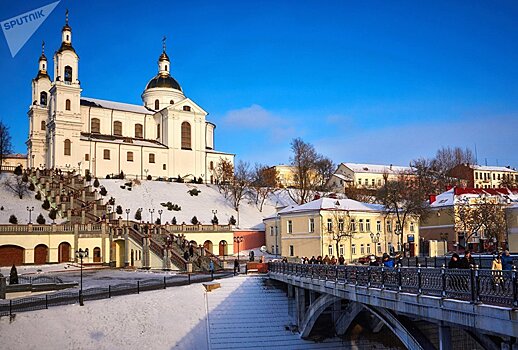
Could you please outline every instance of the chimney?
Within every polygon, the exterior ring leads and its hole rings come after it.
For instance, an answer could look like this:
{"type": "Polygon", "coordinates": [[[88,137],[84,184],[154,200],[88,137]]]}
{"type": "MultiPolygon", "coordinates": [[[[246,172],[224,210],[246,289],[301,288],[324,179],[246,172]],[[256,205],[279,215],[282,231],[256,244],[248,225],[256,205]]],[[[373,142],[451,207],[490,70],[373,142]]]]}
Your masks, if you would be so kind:
{"type": "Polygon", "coordinates": [[[430,205],[434,203],[436,200],[437,195],[433,194],[429,195],[429,203],[430,205]]]}

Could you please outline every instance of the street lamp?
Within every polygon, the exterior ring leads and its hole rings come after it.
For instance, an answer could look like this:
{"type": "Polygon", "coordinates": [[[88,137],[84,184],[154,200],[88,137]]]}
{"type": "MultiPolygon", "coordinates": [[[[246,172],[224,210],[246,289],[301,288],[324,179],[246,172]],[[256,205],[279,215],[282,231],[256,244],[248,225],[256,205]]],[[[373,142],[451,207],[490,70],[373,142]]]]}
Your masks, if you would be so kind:
{"type": "Polygon", "coordinates": [[[126,209],[125,210],[125,211],[127,215],[127,225],[129,228],[129,219],[130,209],[128,208],[126,209]]]}
{"type": "Polygon", "coordinates": [[[151,224],[153,224],[153,214],[155,210],[153,209],[148,209],[149,212],[151,217],[151,224]]]}
{"type": "Polygon", "coordinates": [[[82,306],[84,305],[83,298],[83,272],[82,274],[83,266],[83,258],[88,256],[88,251],[84,251],[80,248],[79,250],[75,252],[76,258],[79,258],[80,260],[80,291],[79,298],[80,306],[82,306]]]}
{"type": "Polygon", "coordinates": [[[397,235],[398,239],[398,249],[400,252],[402,248],[403,250],[403,256],[405,256],[403,241],[403,230],[401,226],[401,223],[398,219],[396,223],[395,234],[397,235]]]}
{"type": "Polygon", "coordinates": [[[238,259],[237,259],[239,263],[240,257],[240,243],[244,240],[242,236],[237,236],[233,238],[234,242],[237,243],[238,251],[238,259]]]}
{"type": "Polygon", "coordinates": [[[163,212],[163,211],[164,210],[160,209],[158,211],[160,219],[159,220],[161,226],[162,224],[161,216],[163,212]]]}
{"type": "Polygon", "coordinates": [[[137,211],[138,212],[140,213],[140,222],[142,225],[143,220],[142,215],[143,208],[138,208],[137,211]]]}
{"type": "Polygon", "coordinates": [[[212,223],[213,225],[217,225],[218,224],[218,220],[216,215],[217,213],[217,209],[213,209],[212,212],[213,216],[212,223]]]}
{"type": "Polygon", "coordinates": [[[144,171],[146,174],[146,178],[147,180],[147,176],[149,169],[144,169],[144,171]]]}
{"type": "Polygon", "coordinates": [[[374,248],[375,256],[378,252],[377,247],[380,240],[380,232],[375,233],[371,232],[370,234],[371,240],[374,245],[374,248]]]}
{"type": "Polygon", "coordinates": [[[107,208],[108,216],[108,220],[112,219],[111,218],[111,211],[112,207],[111,205],[107,205],[106,208],[107,208]]]}
{"type": "Polygon", "coordinates": [[[81,175],[81,166],[82,162],[80,160],[78,163],[79,175],[81,175]]]}
{"type": "Polygon", "coordinates": [[[31,224],[31,214],[34,209],[33,205],[32,207],[27,206],[27,210],[29,213],[29,222],[27,223],[31,224]]]}

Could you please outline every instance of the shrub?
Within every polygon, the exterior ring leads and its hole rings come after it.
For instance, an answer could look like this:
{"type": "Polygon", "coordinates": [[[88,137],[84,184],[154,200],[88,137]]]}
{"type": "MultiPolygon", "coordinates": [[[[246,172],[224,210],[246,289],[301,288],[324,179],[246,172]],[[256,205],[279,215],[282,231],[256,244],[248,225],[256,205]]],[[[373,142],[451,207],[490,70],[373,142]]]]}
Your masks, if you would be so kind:
{"type": "Polygon", "coordinates": [[[152,176],[151,175],[147,175],[147,180],[152,180],[152,176]]]}
{"type": "Polygon", "coordinates": [[[218,225],[219,221],[216,215],[214,215],[213,220],[212,218],[211,222],[213,225],[218,225]]]}
{"type": "Polygon", "coordinates": [[[110,175],[106,175],[106,179],[111,179],[110,175]]]}
{"type": "Polygon", "coordinates": [[[87,172],[85,176],[86,181],[89,181],[87,182],[91,181],[92,178],[89,172],[87,172]]]}
{"type": "Polygon", "coordinates": [[[30,191],[34,191],[35,189],[35,187],[33,183],[31,182],[28,187],[28,188],[30,191]]]}
{"type": "Polygon", "coordinates": [[[128,187],[127,190],[130,191],[133,189],[130,187],[128,187]]]}
{"type": "Polygon", "coordinates": [[[119,179],[124,179],[125,177],[123,171],[121,171],[119,175],[119,179]]]}
{"type": "Polygon", "coordinates": [[[14,264],[13,264],[11,269],[10,272],[10,276],[9,281],[10,285],[17,284],[19,283],[18,279],[18,275],[17,270],[14,264]]]}
{"type": "Polygon", "coordinates": [[[14,214],[10,216],[9,219],[9,223],[14,224],[18,224],[18,222],[17,218],[14,214]]]}
{"type": "Polygon", "coordinates": [[[14,174],[18,176],[22,175],[22,169],[21,165],[19,165],[15,168],[14,173],[14,174]]]}
{"type": "Polygon", "coordinates": [[[137,210],[134,217],[137,221],[140,221],[142,219],[141,212],[140,210],[137,210]]]}
{"type": "Polygon", "coordinates": [[[41,200],[42,197],[40,192],[37,192],[35,196],[35,199],[40,200],[41,200]]]}
{"type": "Polygon", "coordinates": [[[121,206],[122,205],[117,205],[116,209],[116,213],[120,215],[123,214],[123,210],[121,206]]]}
{"type": "Polygon", "coordinates": [[[113,206],[114,204],[115,206],[115,198],[111,197],[108,202],[108,204],[113,206]]]}
{"type": "Polygon", "coordinates": [[[200,177],[199,177],[197,182],[198,184],[202,184],[203,183],[203,179],[200,177]]]}
{"type": "Polygon", "coordinates": [[[181,183],[185,182],[184,181],[184,180],[179,174],[176,180],[176,182],[181,183]]]}
{"type": "Polygon", "coordinates": [[[48,199],[45,199],[43,203],[42,204],[42,208],[46,210],[49,210],[50,206],[50,201],[49,203],[48,199]]]}
{"type": "Polygon", "coordinates": [[[229,225],[236,225],[236,220],[233,215],[232,215],[229,220],[229,225]]]}
{"type": "Polygon", "coordinates": [[[49,215],[48,213],[50,219],[54,221],[56,219],[57,215],[57,210],[53,208],[52,208],[49,213],[49,215]]]}
{"type": "Polygon", "coordinates": [[[30,180],[29,179],[26,173],[24,173],[22,177],[22,181],[26,183],[30,180]]]}
{"type": "Polygon", "coordinates": [[[155,224],[160,225],[161,225],[161,221],[160,218],[158,218],[155,220],[155,224]]]}
{"type": "Polygon", "coordinates": [[[188,191],[188,193],[192,196],[198,196],[199,192],[200,193],[202,192],[196,188],[194,188],[188,191]]]}
{"type": "Polygon", "coordinates": [[[42,225],[45,224],[46,221],[42,214],[40,213],[37,218],[36,220],[38,224],[42,225]]]}
{"type": "Polygon", "coordinates": [[[98,188],[100,184],[98,178],[95,178],[93,185],[95,188],[98,188]]]}
{"type": "Polygon", "coordinates": [[[126,182],[124,185],[128,187],[132,187],[132,182],[130,181],[131,182],[126,182]]]}
{"type": "Polygon", "coordinates": [[[172,226],[173,225],[177,225],[177,222],[176,217],[173,217],[171,221],[172,226]]]}
{"type": "Polygon", "coordinates": [[[191,218],[191,222],[194,226],[195,225],[199,224],[199,222],[196,216],[193,216],[192,220],[191,218]]]}
{"type": "Polygon", "coordinates": [[[4,207],[2,205],[0,208],[0,211],[3,211],[4,209],[4,207]]]}
{"type": "Polygon", "coordinates": [[[100,189],[100,193],[102,196],[106,196],[107,195],[107,191],[105,187],[101,187],[100,189]]]}

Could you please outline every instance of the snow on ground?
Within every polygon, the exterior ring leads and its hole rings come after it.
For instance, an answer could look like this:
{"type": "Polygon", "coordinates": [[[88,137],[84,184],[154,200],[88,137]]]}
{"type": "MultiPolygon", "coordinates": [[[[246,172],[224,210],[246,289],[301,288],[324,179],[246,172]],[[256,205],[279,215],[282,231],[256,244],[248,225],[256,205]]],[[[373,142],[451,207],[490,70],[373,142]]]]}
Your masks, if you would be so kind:
{"type": "Polygon", "coordinates": [[[21,199],[13,192],[9,189],[6,188],[6,181],[14,179],[14,175],[9,173],[0,173],[0,224],[9,224],[9,217],[14,214],[17,218],[19,224],[28,224],[29,214],[26,207],[34,207],[34,211],[32,212],[31,219],[32,223],[36,223],[37,216],[41,213],[45,218],[47,223],[53,222],[48,216],[48,212],[41,207],[43,201],[36,200],[35,197],[36,192],[30,191],[21,199]],[[4,210],[1,210],[2,206],[4,210]]]}
{"type": "MultiPolygon", "coordinates": [[[[123,210],[130,208],[130,219],[134,219],[135,212],[139,208],[143,208],[142,220],[147,221],[152,220],[148,209],[154,209],[153,220],[159,217],[158,210],[163,210],[162,223],[170,222],[175,216],[178,224],[184,223],[189,224],[194,215],[203,224],[210,224],[213,217],[212,210],[217,210],[217,215],[220,224],[227,224],[232,215],[237,220],[239,219],[239,228],[264,229],[263,218],[276,213],[276,207],[282,207],[290,203],[288,198],[281,192],[274,194],[265,202],[261,213],[257,205],[249,199],[243,199],[240,206],[239,215],[219,191],[215,185],[166,182],[141,180],[141,185],[134,185],[131,191],[119,188],[129,180],[100,179],[100,184],[108,190],[107,198],[113,197],[116,199],[115,206],[121,205],[123,210]],[[180,211],[168,210],[159,203],[168,203],[177,204],[181,207],[180,211]],[[192,196],[187,192],[195,187],[201,191],[197,196],[192,196]]],[[[121,218],[126,219],[125,213],[121,218]]]]}
{"type": "Polygon", "coordinates": [[[4,317],[0,319],[1,349],[35,349],[39,350],[54,349],[197,349],[334,349],[341,348],[358,349],[385,348],[381,344],[360,337],[356,340],[331,339],[318,343],[302,340],[298,334],[290,331],[291,318],[288,313],[289,307],[285,292],[276,288],[263,276],[241,276],[219,280],[222,287],[206,294],[201,283],[95,301],[86,301],[83,307],[76,304],[53,307],[49,309],[16,314],[14,318],[4,317]]]}

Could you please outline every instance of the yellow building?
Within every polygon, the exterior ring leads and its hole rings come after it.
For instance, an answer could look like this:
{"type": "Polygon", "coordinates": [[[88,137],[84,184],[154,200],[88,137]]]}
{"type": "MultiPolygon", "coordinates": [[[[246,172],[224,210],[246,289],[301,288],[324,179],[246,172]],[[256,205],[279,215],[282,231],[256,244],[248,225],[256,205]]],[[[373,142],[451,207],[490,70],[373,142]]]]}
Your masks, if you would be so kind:
{"type": "Polygon", "coordinates": [[[508,234],[509,250],[514,253],[518,252],[518,204],[514,204],[514,205],[507,208],[506,211],[507,226],[508,234]]]}
{"type": "Polygon", "coordinates": [[[387,181],[397,180],[398,176],[403,174],[407,175],[412,174],[412,168],[409,167],[389,165],[363,164],[355,163],[341,163],[335,172],[328,181],[327,186],[330,190],[337,192],[343,192],[344,188],[355,186],[356,188],[369,189],[378,189],[387,181]]]}
{"type": "Polygon", "coordinates": [[[493,188],[498,188],[502,187],[502,183],[518,183],[518,171],[509,167],[495,166],[486,166],[466,164],[459,164],[449,171],[449,175],[456,178],[464,180],[467,182],[467,187],[474,188],[488,189],[493,188]]]}
{"type": "MultiPolygon", "coordinates": [[[[387,213],[383,205],[364,203],[348,199],[322,198],[299,206],[291,206],[280,210],[277,214],[264,219],[265,227],[266,244],[268,251],[272,254],[279,254],[287,257],[338,256],[343,255],[346,261],[354,261],[363,256],[373,254],[378,256],[386,252],[392,252],[401,250],[400,242],[401,232],[395,215],[387,213]]],[[[418,248],[416,244],[419,240],[418,219],[413,217],[404,221],[402,230],[403,242],[408,255],[418,254],[418,248]]]]}

